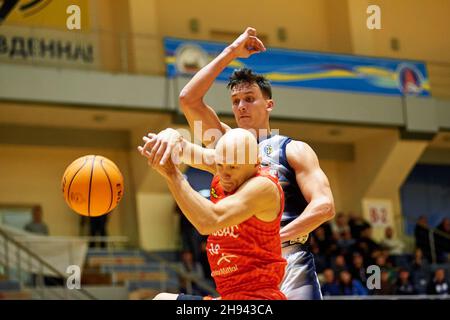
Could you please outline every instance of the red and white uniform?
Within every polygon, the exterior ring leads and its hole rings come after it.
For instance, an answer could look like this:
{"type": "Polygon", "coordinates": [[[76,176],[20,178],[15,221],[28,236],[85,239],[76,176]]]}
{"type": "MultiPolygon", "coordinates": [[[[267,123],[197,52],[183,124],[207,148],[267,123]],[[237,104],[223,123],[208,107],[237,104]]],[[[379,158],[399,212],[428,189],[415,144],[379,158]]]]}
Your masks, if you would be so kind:
{"type": "MultiPolygon", "coordinates": [[[[260,168],[256,176],[266,177],[276,184],[280,195],[280,210],[276,219],[270,222],[263,221],[254,216],[238,225],[224,228],[209,235],[207,243],[207,253],[214,280],[216,284],[216,288],[222,299],[229,300],[244,300],[253,299],[257,300],[274,299],[286,299],[285,295],[280,291],[279,287],[284,275],[286,261],[281,255],[280,226],[280,221],[284,206],[284,193],[276,177],[270,175],[268,168],[260,168]]],[[[230,195],[225,193],[220,184],[220,177],[214,176],[211,186],[211,201],[216,203],[230,195]]]]}

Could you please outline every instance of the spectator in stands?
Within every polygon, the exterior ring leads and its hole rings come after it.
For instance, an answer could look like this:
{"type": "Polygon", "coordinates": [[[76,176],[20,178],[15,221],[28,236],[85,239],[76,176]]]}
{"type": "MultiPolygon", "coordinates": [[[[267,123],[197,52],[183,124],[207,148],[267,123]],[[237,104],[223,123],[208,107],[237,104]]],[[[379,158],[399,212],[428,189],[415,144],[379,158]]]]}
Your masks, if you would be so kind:
{"type": "MultiPolygon", "coordinates": [[[[336,253],[337,247],[334,239],[332,237],[330,232],[327,236],[327,227],[322,225],[317,228],[312,234],[312,243],[313,241],[318,248],[319,254],[319,255],[327,257],[330,257],[336,253]]],[[[327,261],[328,265],[331,261],[327,261]]]]}
{"type": "Polygon", "coordinates": [[[202,239],[200,243],[200,261],[199,261],[202,267],[204,276],[204,280],[210,284],[212,286],[214,286],[214,280],[211,275],[211,268],[208,259],[206,249],[207,251],[207,237],[202,237],[202,239]]]}
{"type": "Polygon", "coordinates": [[[352,263],[350,269],[353,279],[359,280],[362,283],[366,283],[367,279],[366,268],[364,264],[364,260],[363,257],[360,253],[356,252],[354,254],[353,252],[352,263]]]}
{"type": "Polygon", "coordinates": [[[450,218],[444,218],[439,225],[438,225],[434,234],[434,239],[436,251],[437,263],[446,263],[448,260],[448,256],[450,252],[450,218]]]}
{"type": "Polygon", "coordinates": [[[426,294],[427,290],[429,276],[430,270],[429,265],[427,261],[423,256],[422,250],[420,248],[416,248],[414,255],[413,262],[411,266],[411,273],[414,285],[418,294],[426,294]]]}
{"type": "Polygon", "coordinates": [[[395,269],[390,261],[390,260],[386,254],[381,253],[375,257],[375,265],[377,265],[380,269],[389,274],[389,278],[391,279],[396,276],[396,274],[395,269]]]}
{"type": "Polygon", "coordinates": [[[176,204],[176,211],[179,215],[180,230],[181,236],[181,246],[182,252],[188,251],[192,253],[194,262],[199,262],[201,266],[204,279],[212,284],[214,279],[210,276],[211,272],[207,256],[206,249],[206,243],[207,237],[203,236],[199,233],[185,216],[176,204]]]}
{"type": "Polygon", "coordinates": [[[342,212],[338,212],[336,216],[335,220],[331,222],[331,227],[333,234],[333,236],[336,241],[342,238],[345,232],[350,232],[350,228],[347,221],[347,217],[342,212]]]}
{"type": "Polygon", "coordinates": [[[351,236],[351,232],[348,230],[349,231],[345,231],[337,241],[337,249],[340,253],[345,255],[346,256],[350,255],[353,250],[354,247],[356,242],[351,236]]]}
{"type": "Polygon", "coordinates": [[[181,239],[181,248],[182,252],[188,251],[192,253],[194,261],[198,261],[200,256],[200,241],[199,243],[200,236],[197,230],[193,226],[190,222],[182,213],[179,207],[176,204],[175,210],[179,216],[179,224],[181,239]]]}
{"type": "Polygon", "coordinates": [[[337,256],[336,256],[332,265],[333,270],[335,270],[336,274],[340,274],[343,271],[347,271],[348,267],[347,269],[345,258],[343,255],[339,255],[337,256]]]}
{"type": "Polygon", "coordinates": [[[360,252],[363,256],[364,260],[367,264],[372,264],[374,260],[374,253],[375,251],[379,251],[379,246],[372,238],[372,229],[370,226],[366,226],[361,231],[361,236],[359,240],[357,240],[356,245],[356,250],[360,252]]]}
{"type": "Polygon", "coordinates": [[[389,255],[394,256],[398,256],[403,254],[403,251],[405,246],[403,242],[401,240],[394,238],[394,234],[393,229],[392,227],[387,227],[385,230],[385,237],[380,244],[382,248],[386,249],[389,251],[389,255]]]}
{"type": "Polygon", "coordinates": [[[399,271],[399,273],[395,289],[395,294],[400,295],[411,295],[416,294],[416,291],[414,285],[411,280],[410,277],[410,273],[407,269],[401,268],[399,271]]]}
{"type": "Polygon", "coordinates": [[[361,231],[367,227],[370,227],[370,224],[364,220],[361,216],[354,213],[355,212],[350,212],[349,215],[348,225],[349,225],[351,232],[352,238],[358,240],[361,236],[361,231]]]}
{"type": "Polygon", "coordinates": [[[428,294],[438,295],[449,294],[450,292],[450,282],[446,279],[445,270],[442,268],[440,268],[435,271],[433,280],[430,282],[428,290],[428,294]]]}
{"type": "MultiPolygon", "coordinates": [[[[96,217],[89,217],[90,235],[92,237],[97,237],[95,236],[103,237],[107,237],[108,234],[106,229],[109,213],[96,217]]],[[[99,241],[90,241],[89,246],[91,248],[95,247],[98,245],[102,248],[106,248],[107,246],[107,242],[103,240],[99,241]]]]}
{"type": "Polygon", "coordinates": [[[380,285],[380,289],[377,289],[373,290],[373,294],[376,295],[391,295],[395,293],[395,287],[393,283],[392,282],[391,277],[389,272],[385,270],[382,270],[381,273],[380,285]]]}
{"type": "Polygon", "coordinates": [[[317,273],[321,273],[325,270],[328,265],[327,260],[327,256],[320,253],[319,247],[318,246],[314,238],[312,236],[311,240],[310,247],[311,252],[314,256],[315,265],[317,273]]]}
{"type": "Polygon", "coordinates": [[[186,250],[181,253],[181,262],[182,270],[185,274],[185,277],[181,277],[180,282],[180,292],[190,294],[202,295],[205,293],[201,289],[196,286],[195,282],[190,279],[192,278],[199,279],[203,279],[203,272],[202,268],[200,264],[194,261],[193,252],[186,250]]]}
{"type": "Polygon", "coordinates": [[[49,232],[48,227],[44,221],[43,222],[43,218],[42,207],[39,205],[37,205],[33,207],[32,212],[32,221],[29,222],[24,228],[24,230],[33,233],[43,235],[49,235],[49,232]]]}
{"type": "Polygon", "coordinates": [[[335,296],[340,294],[339,287],[335,279],[335,274],[333,270],[329,268],[325,269],[323,273],[324,281],[321,287],[321,291],[323,296],[335,296]]]}
{"type": "Polygon", "coordinates": [[[339,280],[339,289],[340,295],[359,295],[361,296],[368,295],[368,291],[367,290],[359,280],[353,279],[349,271],[343,271],[340,273],[339,280]]]}
{"type": "Polygon", "coordinates": [[[430,262],[431,262],[431,253],[429,239],[429,229],[427,220],[425,216],[420,216],[416,223],[415,229],[414,232],[415,237],[416,247],[421,249],[425,258],[430,262]]]}

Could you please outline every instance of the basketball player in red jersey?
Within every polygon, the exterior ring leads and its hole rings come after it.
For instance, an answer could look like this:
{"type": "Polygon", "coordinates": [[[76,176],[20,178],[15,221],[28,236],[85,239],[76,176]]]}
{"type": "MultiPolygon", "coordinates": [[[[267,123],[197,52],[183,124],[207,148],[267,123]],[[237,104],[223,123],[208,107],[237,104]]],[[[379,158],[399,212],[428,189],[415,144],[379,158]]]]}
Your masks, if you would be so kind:
{"type": "MultiPolygon", "coordinates": [[[[178,168],[170,160],[164,165],[152,165],[166,180],[170,190],[181,210],[201,234],[208,235],[207,248],[208,259],[220,298],[227,300],[276,300],[287,299],[279,288],[284,275],[286,260],[281,256],[280,221],[284,203],[284,195],[277,178],[269,174],[268,168],[261,169],[256,138],[249,131],[242,129],[234,129],[227,132],[219,141],[215,149],[206,149],[184,142],[186,148],[202,148],[204,156],[215,159],[202,163],[212,163],[206,169],[215,174],[211,186],[211,201],[206,200],[203,196],[192,189],[178,168]]],[[[157,296],[156,299],[178,299],[179,295],[164,293],[157,296]]],[[[143,148],[138,149],[151,161],[151,155],[143,153],[143,148]]]]}

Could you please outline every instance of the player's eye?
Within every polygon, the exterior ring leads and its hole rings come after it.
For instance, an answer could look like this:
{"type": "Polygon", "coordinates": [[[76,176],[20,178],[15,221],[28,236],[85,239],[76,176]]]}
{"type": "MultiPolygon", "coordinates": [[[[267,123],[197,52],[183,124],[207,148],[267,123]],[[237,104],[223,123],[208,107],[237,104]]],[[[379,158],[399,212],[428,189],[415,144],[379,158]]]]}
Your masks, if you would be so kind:
{"type": "Polygon", "coordinates": [[[254,98],[252,97],[248,97],[245,99],[247,100],[245,101],[250,103],[254,101],[254,98]]]}
{"type": "Polygon", "coordinates": [[[235,99],[237,100],[233,100],[233,105],[236,106],[239,104],[239,100],[235,99]]]}

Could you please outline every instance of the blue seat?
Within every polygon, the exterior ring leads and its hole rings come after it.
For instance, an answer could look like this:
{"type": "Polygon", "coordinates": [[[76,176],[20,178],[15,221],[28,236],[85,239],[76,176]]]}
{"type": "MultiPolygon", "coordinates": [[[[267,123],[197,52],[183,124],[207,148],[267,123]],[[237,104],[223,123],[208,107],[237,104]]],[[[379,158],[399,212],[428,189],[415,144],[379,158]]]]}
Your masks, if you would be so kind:
{"type": "Polygon", "coordinates": [[[0,280],[0,291],[20,291],[21,289],[21,285],[19,281],[13,280],[0,280]]]}

